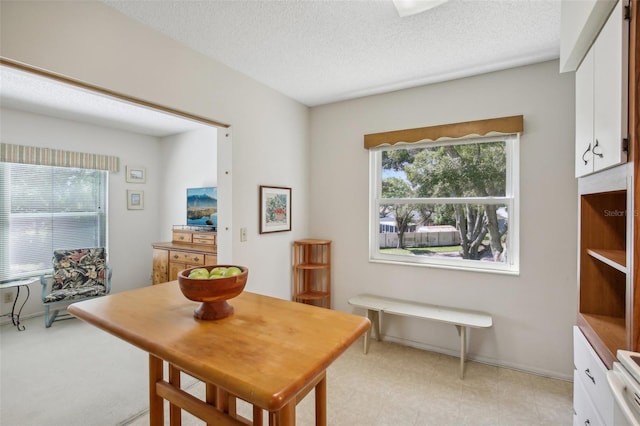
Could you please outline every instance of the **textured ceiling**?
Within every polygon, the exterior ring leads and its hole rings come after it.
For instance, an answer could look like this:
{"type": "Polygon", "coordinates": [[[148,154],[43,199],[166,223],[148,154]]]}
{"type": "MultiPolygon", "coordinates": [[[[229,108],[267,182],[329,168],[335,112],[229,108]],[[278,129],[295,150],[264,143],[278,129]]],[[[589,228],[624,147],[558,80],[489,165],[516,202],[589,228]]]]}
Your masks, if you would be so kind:
{"type": "MultiPolygon", "coordinates": [[[[336,1],[324,0],[255,0],[251,1],[191,0],[134,0],[124,1],[102,0],[105,4],[230,67],[308,106],[312,106],[554,59],[559,55],[560,0],[452,0],[421,14],[400,18],[391,0],[336,1]]],[[[3,107],[19,109],[159,136],[180,133],[200,125],[119,101],[110,103],[108,98],[1,67],[0,101],[3,107]]]]}
{"type": "Polygon", "coordinates": [[[208,127],[204,124],[140,106],[60,82],[8,67],[0,67],[0,105],[4,108],[50,116],[118,129],[130,132],[162,137],[208,127]]]}
{"type": "Polygon", "coordinates": [[[400,18],[391,0],[365,1],[262,1],[178,0],[134,1],[102,0],[116,10],[303,103],[310,106],[457,78],[559,58],[560,0],[453,0],[421,14],[400,18]]]}

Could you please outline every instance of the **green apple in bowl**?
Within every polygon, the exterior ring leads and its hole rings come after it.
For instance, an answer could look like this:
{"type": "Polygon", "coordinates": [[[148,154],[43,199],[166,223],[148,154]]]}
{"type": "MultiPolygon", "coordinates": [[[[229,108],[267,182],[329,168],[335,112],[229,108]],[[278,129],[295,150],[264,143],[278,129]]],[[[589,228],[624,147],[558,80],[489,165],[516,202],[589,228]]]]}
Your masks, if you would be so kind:
{"type": "Polygon", "coordinates": [[[194,279],[205,279],[209,278],[209,271],[205,268],[196,268],[191,271],[188,277],[194,279]]]}
{"type": "Polygon", "coordinates": [[[208,278],[219,278],[224,277],[225,271],[226,273],[227,268],[223,267],[214,267],[208,274],[208,278]]]}
{"type": "Polygon", "coordinates": [[[226,277],[230,277],[239,275],[243,272],[242,271],[240,268],[233,266],[229,267],[228,267],[224,273],[225,278],[226,277]]]}

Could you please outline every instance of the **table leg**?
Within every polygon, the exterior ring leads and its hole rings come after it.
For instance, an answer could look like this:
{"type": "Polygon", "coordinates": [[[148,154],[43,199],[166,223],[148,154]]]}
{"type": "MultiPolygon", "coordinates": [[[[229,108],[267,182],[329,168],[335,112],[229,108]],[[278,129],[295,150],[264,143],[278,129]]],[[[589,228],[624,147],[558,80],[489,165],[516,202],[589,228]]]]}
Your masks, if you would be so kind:
{"type": "MultiPolygon", "coordinates": [[[[175,426],[181,426],[181,408],[170,402],[169,408],[170,412],[169,414],[170,420],[170,425],[175,426]]],[[[169,383],[173,386],[179,389],[181,388],[180,377],[180,370],[172,364],[169,364],[169,383]]]]}
{"type": "Polygon", "coordinates": [[[209,383],[205,383],[206,387],[206,402],[211,405],[216,406],[217,400],[217,386],[214,385],[209,383]]]}
{"type": "Polygon", "coordinates": [[[380,323],[381,319],[380,316],[380,312],[376,310],[367,309],[367,318],[371,321],[372,325],[368,329],[364,336],[364,353],[366,354],[368,353],[369,343],[371,336],[372,327],[375,332],[376,340],[379,341],[381,340],[380,328],[380,323]]]}
{"type": "MultiPolygon", "coordinates": [[[[218,407],[217,402],[218,397],[217,386],[214,385],[209,383],[205,383],[206,390],[205,397],[206,403],[213,406],[218,407]]],[[[207,423],[207,426],[213,426],[213,424],[211,424],[207,423]]]]}
{"type": "Polygon", "coordinates": [[[277,412],[276,421],[276,426],[295,426],[296,420],[295,412],[296,404],[296,400],[294,397],[290,402],[285,405],[282,409],[277,412]]]}
{"type": "Polygon", "coordinates": [[[216,405],[217,408],[224,413],[229,415],[235,418],[237,414],[237,401],[235,396],[224,390],[220,388],[217,388],[216,405]]]}
{"type": "Polygon", "coordinates": [[[15,312],[16,305],[18,300],[20,296],[20,288],[23,286],[17,286],[16,296],[14,299],[11,311],[11,316],[12,324],[20,331],[25,331],[25,326],[20,324],[20,317],[22,310],[29,298],[30,294],[30,290],[28,285],[25,285],[26,291],[26,297],[19,309],[17,315],[15,312]]]}
{"type": "Polygon", "coordinates": [[[253,407],[252,426],[262,426],[263,424],[263,410],[259,407],[254,405],[253,407]]]}
{"type": "Polygon", "coordinates": [[[237,399],[234,395],[228,394],[228,413],[235,418],[237,417],[237,399]]]}
{"type": "Polygon", "coordinates": [[[460,337],[460,379],[464,379],[465,360],[466,352],[466,327],[464,326],[456,325],[457,330],[460,337]]]}
{"type": "Polygon", "coordinates": [[[326,426],[327,422],[327,416],[326,409],[327,401],[326,392],[327,388],[326,377],[326,373],[323,378],[319,381],[315,388],[315,405],[316,419],[315,426],[326,426]]]}
{"type": "Polygon", "coordinates": [[[156,387],[156,383],[163,381],[163,361],[151,354],[149,354],[149,406],[150,426],[164,426],[164,421],[163,398],[157,394],[156,387]]]}

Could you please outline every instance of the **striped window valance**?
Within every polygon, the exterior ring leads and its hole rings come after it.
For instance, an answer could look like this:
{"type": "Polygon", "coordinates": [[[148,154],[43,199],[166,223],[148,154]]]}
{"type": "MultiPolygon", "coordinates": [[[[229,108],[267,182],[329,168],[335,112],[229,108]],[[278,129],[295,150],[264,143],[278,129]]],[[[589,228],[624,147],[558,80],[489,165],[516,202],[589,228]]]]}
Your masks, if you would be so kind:
{"type": "Polygon", "coordinates": [[[0,143],[0,162],[6,162],[27,164],[79,168],[99,170],[106,170],[112,172],[119,172],[119,157],[98,154],[84,153],[54,149],[11,144],[0,143]]]}
{"type": "Polygon", "coordinates": [[[380,133],[368,134],[364,136],[364,148],[370,149],[385,145],[394,145],[400,143],[414,143],[428,141],[434,141],[449,139],[461,139],[482,136],[489,136],[522,133],[523,129],[523,115],[457,123],[411,129],[392,131],[380,133]]]}

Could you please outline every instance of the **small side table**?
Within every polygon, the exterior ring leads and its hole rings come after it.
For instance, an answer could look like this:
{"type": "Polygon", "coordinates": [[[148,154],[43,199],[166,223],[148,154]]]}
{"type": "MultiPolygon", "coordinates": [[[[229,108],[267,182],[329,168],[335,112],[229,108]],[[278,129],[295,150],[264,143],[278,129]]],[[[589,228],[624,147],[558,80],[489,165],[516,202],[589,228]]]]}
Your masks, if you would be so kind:
{"type": "Polygon", "coordinates": [[[11,313],[6,314],[1,316],[9,316],[13,324],[20,331],[25,331],[25,326],[20,324],[20,317],[22,310],[27,302],[30,295],[30,290],[29,285],[38,281],[38,278],[31,278],[29,279],[0,283],[0,289],[17,288],[17,293],[12,306],[11,313]],[[24,300],[16,313],[16,306],[20,296],[20,290],[23,286],[26,290],[26,296],[24,300]]]}

